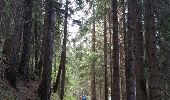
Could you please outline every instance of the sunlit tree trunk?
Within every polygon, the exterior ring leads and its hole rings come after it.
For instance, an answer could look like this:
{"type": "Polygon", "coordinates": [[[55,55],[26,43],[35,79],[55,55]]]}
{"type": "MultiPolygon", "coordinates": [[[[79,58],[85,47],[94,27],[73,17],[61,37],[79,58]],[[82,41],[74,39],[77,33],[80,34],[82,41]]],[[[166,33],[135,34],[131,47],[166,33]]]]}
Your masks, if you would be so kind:
{"type": "Polygon", "coordinates": [[[45,37],[47,37],[43,40],[45,40],[44,45],[44,55],[43,62],[45,62],[43,66],[43,70],[42,79],[38,89],[38,92],[41,98],[41,100],[50,100],[51,90],[51,81],[52,77],[51,79],[52,69],[53,54],[54,40],[54,36],[55,20],[54,6],[52,0],[46,0],[45,3],[45,26],[46,24],[45,31],[45,37]]]}
{"type": "Polygon", "coordinates": [[[128,38],[127,34],[128,36],[127,31],[127,23],[126,18],[127,14],[125,14],[126,9],[127,1],[124,0],[124,14],[123,12],[124,16],[123,26],[124,30],[123,28],[124,34],[124,43],[125,57],[125,69],[126,83],[126,100],[129,100],[130,90],[130,86],[129,81],[130,83],[130,77],[128,63],[128,39],[126,38],[128,38]]]}
{"type": "Polygon", "coordinates": [[[156,24],[154,12],[154,5],[153,5],[155,1],[153,0],[144,0],[145,8],[145,19],[146,17],[145,22],[146,20],[145,25],[146,31],[145,35],[146,41],[146,48],[147,60],[147,64],[149,68],[149,83],[148,81],[149,87],[149,100],[161,100],[161,89],[160,85],[161,87],[160,77],[158,71],[159,73],[158,64],[157,49],[156,44],[157,42],[156,37],[156,26],[155,26],[156,24]]]}
{"type": "MultiPolygon", "coordinates": [[[[54,68],[54,71],[55,75],[53,75],[57,78],[56,79],[55,83],[53,87],[53,92],[55,93],[59,88],[61,77],[61,63],[60,64],[59,67],[58,71],[55,69],[57,68],[57,64],[56,66],[57,62],[56,64],[55,62],[54,68]],[[58,72],[57,74],[56,72],[56,70],[58,72]]],[[[60,41],[61,37],[59,36],[62,34],[57,34],[56,38],[55,36],[56,40],[56,44],[55,42],[56,45],[55,46],[56,52],[54,53],[59,52],[59,48],[61,44],[60,41]]],[[[58,20],[57,21],[57,31],[56,29],[57,33],[60,33],[59,28],[60,30],[60,23],[59,16],[57,16],[58,20]]],[[[57,54],[55,54],[55,61],[56,63],[57,59],[57,54]]],[[[60,62],[61,62],[61,61],[62,59],[61,58],[64,58],[61,56],[65,56],[62,54],[61,55],[60,62]]]]}
{"type": "Polygon", "coordinates": [[[60,83],[61,77],[61,73],[62,71],[61,66],[61,62],[63,57],[62,56],[64,56],[62,52],[61,56],[60,64],[59,67],[57,75],[56,81],[54,85],[53,90],[54,93],[57,92],[57,91],[59,87],[58,87],[60,83]]]}
{"type": "Polygon", "coordinates": [[[113,97],[110,98],[113,100],[120,100],[120,82],[119,67],[119,50],[118,35],[118,23],[117,8],[117,0],[112,0],[112,9],[113,17],[112,15],[113,19],[112,17],[113,21],[113,38],[112,36],[113,40],[113,90],[114,92],[113,97]]]}
{"type": "Polygon", "coordinates": [[[122,58],[123,62],[121,62],[125,65],[123,65],[121,82],[121,86],[122,90],[121,88],[122,96],[122,100],[126,100],[126,75],[125,71],[126,61],[126,13],[125,12],[126,8],[126,4],[125,0],[123,1],[122,10],[122,14],[123,12],[122,17],[122,26],[123,24],[122,29],[122,34],[123,32],[122,36],[123,40],[122,43],[123,41],[122,46],[123,46],[121,50],[123,51],[122,55],[123,57],[122,58]]]}

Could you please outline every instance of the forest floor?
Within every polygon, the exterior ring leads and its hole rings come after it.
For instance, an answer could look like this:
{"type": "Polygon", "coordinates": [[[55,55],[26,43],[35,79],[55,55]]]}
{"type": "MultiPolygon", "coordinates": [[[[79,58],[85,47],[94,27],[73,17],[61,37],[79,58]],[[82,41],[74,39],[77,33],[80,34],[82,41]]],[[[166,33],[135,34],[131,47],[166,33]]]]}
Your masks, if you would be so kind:
{"type": "Polygon", "coordinates": [[[18,79],[17,78],[17,83],[16,88],[13,88],[12,85],[11,87],[9,82],[6,78],[4,74],[5,71],[4,71],[7,67],[7,65],[2,65],[4,64],[0,63],[0,100],[37,100],[37,90],[39,83],[38,81],[28,81],[26,82],[22,80],[18,79]]]}

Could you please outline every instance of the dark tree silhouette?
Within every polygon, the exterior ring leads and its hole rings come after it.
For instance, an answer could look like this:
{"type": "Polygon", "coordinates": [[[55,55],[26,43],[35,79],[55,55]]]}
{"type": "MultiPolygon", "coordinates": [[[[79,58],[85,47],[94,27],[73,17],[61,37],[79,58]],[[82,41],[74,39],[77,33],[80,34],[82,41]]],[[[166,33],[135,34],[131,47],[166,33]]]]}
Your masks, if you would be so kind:
{"type": "Polygon", "coordinates": [[[111,98],[113,99],[111,100],[120,100],[120,81],[119,66],[119,45],[118,40],[119,42],[118,37],[118,22],[117,7],[117,0],[112,0],[112,7],[113,19],[112,17],[113,23],[113,38],[112,36],[113,40],[112,38],[113,42],[113,86],[112,84],[113,88],[112,87],[113,91],[117,91],[115,92],[114,92],[111,98]]]}
{"type": "Polygon", "coordinates": [[[29,79],[29,70],[30,54],[31,43],[31,39],[32,31],[31,33],[32,25],[32,10],[33,0],[25,0],[24,3],[24,7],[23,22],[23,35],[22,50],[21,59],[19,69],[18,67],[20,75],[23,75],[21,76],[25,79],[29,79]]]}
{"type": "Polygon", "coordinates": [[[106,2],[105,4],[104,7],[105,5],[104,10],[104,64],[105,72],[105,76],[104,74],[105,78],[104,77],[105,81],[105,100],[108,100],[108,80],[107,76],[108,78],[107,74],[108,76],[107,69],[107,26],[106,17],[107,13],[106,9],[107,11],[106,6],[106,2]]]}
{"type": "Polygon", "coordinates": [[[157,45],[156,40],[156,26],[155,26],[156,24],[154,10],[154,5],[153,5],[155,1],[153,0],[144,0],[145,8],[145,19],[146,23],[145,25],[146,31],[145,35],[146,41],[146,49],[147,59],[149,70],[149,98],[147,99],[152,100],[160,100],[162,95],[161,92],[160,77],[158,71],[158,63],[157,50],[156,43],[157,45]]]}
{"type": "Polygon", "coordinates": [[[51,80],[52,66],[53,56],[54,40],[54,36],[55,16],[55,12],[53,2],[52,0],[46,0],[45,3],[45,26],[46,24],[45,30],[44,47],[43,64],[44,64],[43,66],[43,70],[42,79],[38,89],[39,94],[42,100],[50,100],[51,90],[51,80]]]}

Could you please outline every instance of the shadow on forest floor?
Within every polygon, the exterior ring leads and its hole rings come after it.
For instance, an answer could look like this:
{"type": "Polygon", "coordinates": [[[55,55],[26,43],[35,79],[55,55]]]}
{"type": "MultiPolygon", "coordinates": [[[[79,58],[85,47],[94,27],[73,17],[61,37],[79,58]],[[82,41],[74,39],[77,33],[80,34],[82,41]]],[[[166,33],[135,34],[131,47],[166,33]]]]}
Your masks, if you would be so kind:
{"type": "Polygon", "coordinates": [[[38,81],[33,81],[25,82],[21,80],[17,79],[17,83],[16,88],[15,90],[12,86],[10,86],[9,82],[4,76],[4,69],[8,66],[1,64],[0,65],[0,100],[38,100],[36,90],[37,90],[39,83],[38,81]]]}

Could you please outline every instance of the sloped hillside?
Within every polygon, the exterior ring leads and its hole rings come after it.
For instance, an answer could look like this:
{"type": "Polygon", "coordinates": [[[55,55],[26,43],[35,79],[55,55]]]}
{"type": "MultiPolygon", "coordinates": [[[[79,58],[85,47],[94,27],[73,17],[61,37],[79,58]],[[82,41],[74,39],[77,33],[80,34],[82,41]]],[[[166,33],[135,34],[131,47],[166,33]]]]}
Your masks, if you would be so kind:
{"type": "Polygon", "coordinates": [[[5,73],[5,69],[8,68],[8,65],[3,63],[1,60],[0,67],[0,100],[38,100],[37,95],[37,90],[39,83],[39,81],[31,81],[31,80],[26,82],[19,79],[17,79],[17,82],[16,89],[11,86],[10,86],[9,82],[6,78],[5,73]]]}

